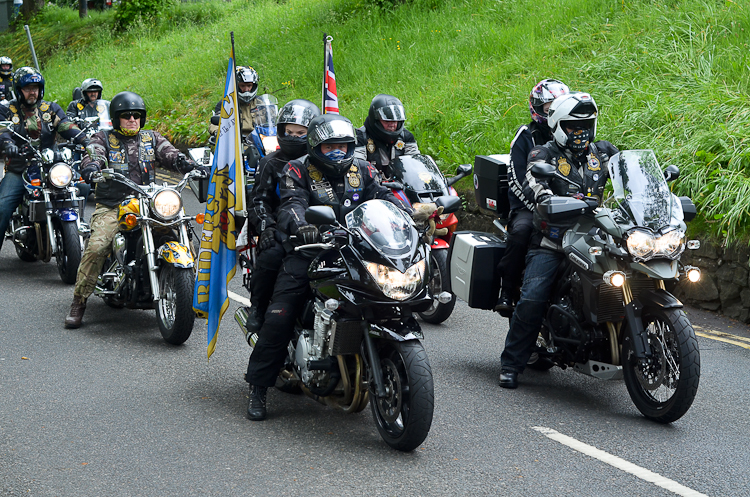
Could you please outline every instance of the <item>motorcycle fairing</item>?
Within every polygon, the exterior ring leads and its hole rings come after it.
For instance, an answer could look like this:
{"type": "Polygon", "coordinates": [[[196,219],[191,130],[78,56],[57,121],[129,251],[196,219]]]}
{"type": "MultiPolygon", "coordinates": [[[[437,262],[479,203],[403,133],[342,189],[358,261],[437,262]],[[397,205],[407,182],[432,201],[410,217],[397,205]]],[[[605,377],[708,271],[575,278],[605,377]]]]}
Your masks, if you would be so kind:
{"type": "Polygon", "coordinates": [[[192,268],[194,265],[194,259],[189,249],[184,245],[175,241],[169,241],[161,246],[158,251],[158,257],[168,263],[176,267],[183,268],[192,268]]]}
{"type": "Polygon", "coordinates": [[[439,169],[429,156],[421,155],[416,155],[412,156],[404,155],[394,159],[390,166],[392,178],[405,184],[405,192],[407,196],[412,203],[425,201],[420,197],[427,197],[447,195],[451,194],[446,185],[445,179],[439,169]]]}

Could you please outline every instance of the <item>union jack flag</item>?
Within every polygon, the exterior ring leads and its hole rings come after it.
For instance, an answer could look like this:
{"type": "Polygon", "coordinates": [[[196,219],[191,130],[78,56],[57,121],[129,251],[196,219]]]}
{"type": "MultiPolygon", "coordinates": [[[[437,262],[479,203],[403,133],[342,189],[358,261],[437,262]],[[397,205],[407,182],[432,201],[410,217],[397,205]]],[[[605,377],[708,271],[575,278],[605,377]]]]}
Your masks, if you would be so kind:
{"type": "Polygon", "coordinates": [[[338,100],[337,95],[336,82],[332,57],[332,47],[331,45],[332,37],[329,36],[325,38],[325,71],[323,83],[323,108],[325,113],[339,114],[338,100]]]}

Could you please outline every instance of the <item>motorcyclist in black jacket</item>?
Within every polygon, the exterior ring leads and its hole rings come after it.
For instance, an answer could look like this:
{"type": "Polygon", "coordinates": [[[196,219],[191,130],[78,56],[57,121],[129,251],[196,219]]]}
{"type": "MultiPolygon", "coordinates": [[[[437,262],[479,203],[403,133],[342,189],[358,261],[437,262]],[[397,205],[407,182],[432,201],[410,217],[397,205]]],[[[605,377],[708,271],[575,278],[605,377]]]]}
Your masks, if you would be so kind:
{"type": "MultiPolygon", "coordinates": [[[[318,227],[307,223],[303,214],[309,205],[328,205],[333,208],[339,221],[343,223],[346,214],[365,201],[376,198],[388,200],[411,213],[410,208],[399,201],[390,190],[379,184],[376,171],[368,162],[354,158],[355,131],[349,119],[336,114],[324,114],[313,119],[309,125],[307,139],[307,155],[292,161],[285,167],[280,191],[281,203],[277,217],[277,229],[286,235],[295,235],[297,244],[317,243],[319,237],[318,227]]],[[[275,379],[283,365],[288,343],[292,336],[295,322],[310,294],[308,268],[312,258],[299,252],[290,251],[283,261],[256,345],[250,357],[245,380],[250,384],[250,402],[246,411],[250,420],[263,420],[266,416],[266,389],[275,384],[275,379]]]]}
{"type": "Polygon", "coordinates": [[[13,88],[12,69],[13,65],[11,57],[3,56],[0,59],[0,100],[4,99],[8,101],[12,100],[14,96],[13,94],[14,86],[13,88]]]}
{"type": "Polygon", "coordinates": [[[554,79],[546,79],[539,82],[530,93],[529,104],[532,120],[529,124],[519,127],[511,143],[510,151],[511,159],[508,175],[509,189],[508,194],[510,210],[507,226],[508,235],[506,251],[497,267],[497,274],[502,280],[501,292],[494,310],[509,318],[512,314],[515,289],[520,287],[525,258],[532,231],[533,202],[523,195],[523,187],[526,177],[527,156],[534,146],[543,145],[552,139],[552,134],[548,125],[547,114],[549,108],[555,98],[570,92],[564,83],[554,79]]]}
{"type": "Polygon", "coordinates": [[[307,132],[311,120],[321,114],[319,108],[309,100],[297,99],[289,102],[281,108],[277,120],[277,134],[279,149],[261,159],[256,173],[254,186],[251,194],[252,204],[248,210],[248,221],[259,235],[258,252],[250,283],[251,306],[248,310],[247,330],[251,333],[259,331],[274,288],[275,281],[285,253],[280,235],[277,231],[277,211],[281,202],[279,196],[279,182],[285,166],[292,160],[304,156],[307,152],[307,132]]]}
{"type": "Polygon", "coordinates": [[[386,179],[391,176],[390,165],[395,158],[404,155],[415,155],[420,153],[416,140],[411,132],[404,128],[404,122],[406,118],[402,102],[394,96],[385,94],[378,94],[373,99],[363,126],[357,129],[357,143],[354,157],[369,161],[386,179]]]}

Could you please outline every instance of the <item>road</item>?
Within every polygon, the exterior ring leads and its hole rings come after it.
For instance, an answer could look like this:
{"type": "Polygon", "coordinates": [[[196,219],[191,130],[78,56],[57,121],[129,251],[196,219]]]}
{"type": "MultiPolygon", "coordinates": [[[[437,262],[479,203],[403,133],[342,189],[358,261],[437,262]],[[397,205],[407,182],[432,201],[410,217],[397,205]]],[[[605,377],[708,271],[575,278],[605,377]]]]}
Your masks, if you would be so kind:
{"type": "MultiPolygon", "coordinates": [[[[305,397],[269,390],[269,418],[264,422],[250,422],[244,416],[249,394],[243,378],[249,350],[231,315],[240,303],[232,301],[221,327],[216,353],[207,361],[205,321],[197,321],[192,337],[182,346],[169,346],[161,339],[153,311],[114,310],[92,296],[81,329],[67,331],[62,324],[72,299],[72,287],[62,284],[53,263],[23,263],[17,258],[9,241],[0,254],[0,467],[0,495],[62,496],[391,495],[549,495],[594,496],[750,495],[750,424],[748,420],[750,355],[750,328],[691,307],[686,310],[700,335],[701,381],[696,401],[684,417],[667,427],[648,421],[634,408],[622,381],[605,382],[560,369],[522,374],[517,391],[498,388],[499,358],[508,323],[492,312],[472,310],[460,301],[453,314],[443,325],[424,325],[425,344],[434,375],[436,400],[433,426],[424,444],[412,453],[395,452],[380,439],[369,409],[355,415],[344,415],[305,397]]],[[[229,288],[236,296],[247,296],[236,277],[229,288]]],[[[200,209],[189,193],[185,196],[188,212],[200,209]]]]}

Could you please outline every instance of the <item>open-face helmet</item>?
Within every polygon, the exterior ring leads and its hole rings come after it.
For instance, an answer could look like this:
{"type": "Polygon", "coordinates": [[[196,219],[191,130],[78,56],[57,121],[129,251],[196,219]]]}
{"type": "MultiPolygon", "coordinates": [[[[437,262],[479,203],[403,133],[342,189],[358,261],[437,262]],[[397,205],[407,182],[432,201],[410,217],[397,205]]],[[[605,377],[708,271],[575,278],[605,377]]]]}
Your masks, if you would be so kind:
{"type": "Polygon", "coordinates": [[[276,123],[277,129],[277,138],[280,148],[286,155],[294,157],[299,157],[305,154],[307,149],[307,140],[306,136],[286,136],[286,124],[295,124],[308,128],[312,119],[321,115],[319,108],[313,103],[304,99],[296,99],[289,102],[282,107],[279,112],[276,123]]]}
{"type": "Polygon", "coordinates": [[[246,104],[249,104],[257,94],[259,77],[256,71],[251,66],[238,66],[236,70],[236,82],[238,86],[241,83],[252,84],[252,90],[248,92],[238,92],[239,100],[246,104]]]}
{"type": "Polygon", "coordinates": [[[88,78],[82,82],[81,86],[81,90],[84,102],[91,102],[86,92],[94,91],[98,91],[97,99],[102,99],[103,86],[100,80],[92,78],[88,78]]]}
{"type": "Polygon", "coordinates": [[[25,66],[16,70],[16,71],[13,77],[14,87],[14,93],[16,98],[22,105],[26,105],[26,101],[20,90],[25,87],[32,84],[37,84],[40,89],[39,96],[37,102],[38,104],[43,98],[44,94],[45,82],[44,78],[40,72],[34,68],[25,66]]]}
{"type": "Polygon", "coordinates": [[[337,114],[323,114],[311,120],[308,127],[307,144],[307,150],[311,163],[327,176],[334,177],[341,177],[348,171],[354,160],[353,156],[356,139],[355,129],[349,119],[337,114]],[[347,144],[347,151],[340,157],[332,158],[323,154],[320,147],[324,144],[339,144],[342,143],[347,144]]]}
{"type": "Polygon", "coordinates": [[[556,79],[544,79],[537,84],[531,91],[529,99],[529,106],[531,114],[533,120],[540,124],[547,124],[548,119],[547,112],[544,111],[544,105],[549,102],[560,96],[570,93],[568,86],[556,79]]]}
{"type": "Polygon", "coordinates": [[[589,144],[595,140],[598,109],[594,100],[590,94],[582,92],[574,92],[555,99],[549,109],[548,116],[548,124],[555,140],[560,147],[567,148],[575,155],[581,155],[587,151],[589,144]]]}
{"type": "Polygon", "coordinates": [[[142,98],[136,93],[128,91],[124,91],[115,95],[110,102],[110,113],[112,116],[113,126],[116,130],[121,131],[120,120],[121,114],[128,112],[139,112],[141,116],[140,119],[140,128],[145,127],[146,118],[147,114],[145,104],[142,98]]]}
{"type": "Polygon", "coordinates": [[[0,59],[0,75],[6,76],[10,76],[12,72],[13,68],[13,64],[11,58],[7,56],[2,56],[0,59]],[[1,66],[6,66],[10,66],[6,69],[1,66]]]}
{"type": "Polygon", "coordinates": [[[366,130],[376,138],[387,143],[394,143],[399,137],[403,129],[404,122],[406,118],[404,107],[401,101],[394,96],[385,94],[378,94],[373,99],[369,109],[368,116],[369,128],[366,130]],[[387,131],[382,125],[381,120],[388,121],[397,121],[398,125],[395,131],[387,131]]]}

